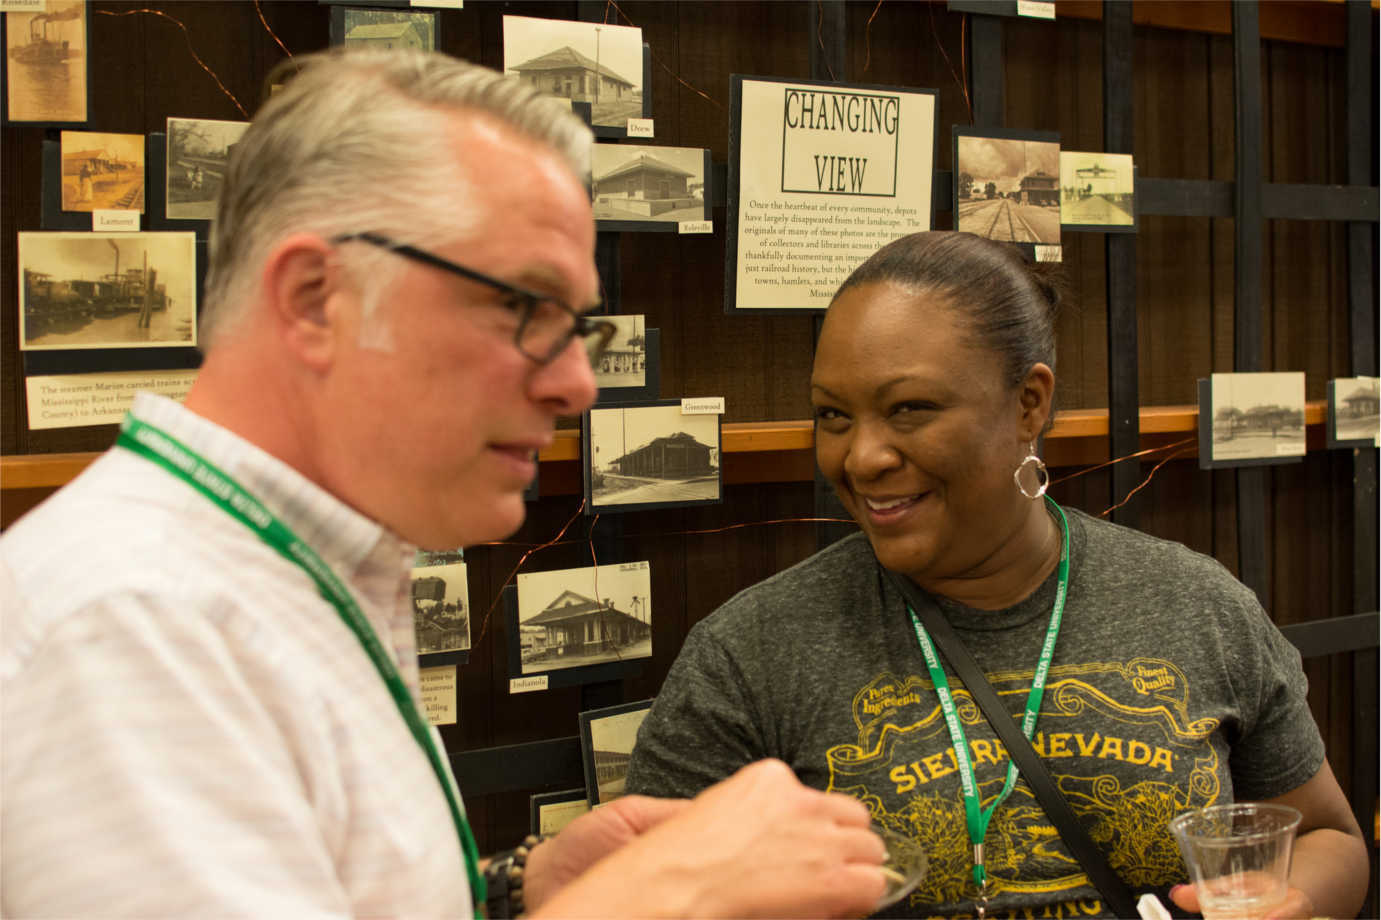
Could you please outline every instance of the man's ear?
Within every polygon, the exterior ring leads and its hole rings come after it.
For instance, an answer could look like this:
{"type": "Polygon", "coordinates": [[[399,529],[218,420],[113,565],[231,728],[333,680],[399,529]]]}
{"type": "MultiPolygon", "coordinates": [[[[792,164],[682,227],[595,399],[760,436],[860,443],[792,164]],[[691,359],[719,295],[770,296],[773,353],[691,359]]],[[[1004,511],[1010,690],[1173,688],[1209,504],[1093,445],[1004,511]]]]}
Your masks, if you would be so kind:
{"type": "Polygon", "coordinates": [[[1036,439],[1044,429],[1053,409],[1053,396],[1055,381],[1053,371],[1044,363],[1036,362],[1018,385],[1018,396],[1021,409],[1021,422],[1024,440],[1031,441],[1036,439]]]}
{"type": "Polygon", "coordinates": [[[341,310],[342,295],[350,293],[349,280],[335,259],[333,248],[319,236],[305,232],[286,237],[276,244],[264,262],[261,287],[277,334],[288,349],[306,365],[316,370],[325,369],[332,362],[344,317],[341,310]]]}

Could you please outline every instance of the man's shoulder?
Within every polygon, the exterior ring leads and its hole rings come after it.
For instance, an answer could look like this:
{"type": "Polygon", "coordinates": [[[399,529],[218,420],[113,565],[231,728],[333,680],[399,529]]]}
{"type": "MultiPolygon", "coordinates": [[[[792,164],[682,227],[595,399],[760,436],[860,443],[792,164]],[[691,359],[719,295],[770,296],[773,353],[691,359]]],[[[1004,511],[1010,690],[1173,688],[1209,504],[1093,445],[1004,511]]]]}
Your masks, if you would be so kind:
{"type": "Polygon", "coordinates": [[[188,501],[189,491],[167,487],[173,480],[137,458],[114,452],[102,456],[77,478],[15,523],[0,539],[0,616],[4,624],[4,649],[7,660],[19,652],[18,645],[36,647],[82,614],[122,601],[141,599],[152,606],[175,605],[191,613],[216,607],[209,599],[233,597],[254,579],[246,574],[245,559],[264,553],[261,543],[227,516],[208,513],[211,504],[188,501]]]}

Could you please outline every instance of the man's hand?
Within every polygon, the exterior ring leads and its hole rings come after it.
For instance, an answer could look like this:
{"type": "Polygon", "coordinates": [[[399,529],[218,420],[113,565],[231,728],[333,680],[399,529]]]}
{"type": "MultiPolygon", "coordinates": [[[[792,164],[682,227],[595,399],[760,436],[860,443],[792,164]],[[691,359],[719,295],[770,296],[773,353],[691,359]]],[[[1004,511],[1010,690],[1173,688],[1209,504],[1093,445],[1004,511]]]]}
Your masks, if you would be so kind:
{"type": "MultiPolygon", "coordinates": [[[[534,911],[555,917],[837,917],[866,915],[886,890],[881,865],[886,851],[880,839],[869,830],[870,816],[864,805],[846,796],[824,793],[803,786],[783,762],[770,760],[749,765],[672,812],[632,799],[629,814],[618,813],[613,828],[580,828],[601,845],[615,842],[625,831],[634,838],[619,849],[593,865],[557,893],[541,880],[534,911]]],[[[564,848],[545,854],[524,884],[539,883],[532,874],[551,871],[556,879],[568,870],[564,848]]],[[[576,827],[576,821],[557,840],[534,849],[530,862],[576,827]]],[[[588,818],[597,818],[623,800],[618,800],[588,818]]]]}

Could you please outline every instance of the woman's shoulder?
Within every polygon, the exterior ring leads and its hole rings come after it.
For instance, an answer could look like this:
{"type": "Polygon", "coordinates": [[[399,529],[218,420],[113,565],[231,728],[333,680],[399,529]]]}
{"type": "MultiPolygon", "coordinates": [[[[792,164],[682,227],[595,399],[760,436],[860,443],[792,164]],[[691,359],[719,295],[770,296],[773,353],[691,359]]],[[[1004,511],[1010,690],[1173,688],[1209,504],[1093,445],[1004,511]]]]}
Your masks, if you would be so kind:
{"type": "Polygon", "coordinates": [[[1083,557],[1089,567],[1088,576],[1114,589],[1131,588],[1141,593],[1164,591],[1192,591],[1201,601],[1213,597],[1232,605],[1257,606],[1255,594],[1216,559],[1176,541],[1159,537],[1089,515],[1076,509],[1065,509],[1070,521],[1082,531],[1083,557]]]}

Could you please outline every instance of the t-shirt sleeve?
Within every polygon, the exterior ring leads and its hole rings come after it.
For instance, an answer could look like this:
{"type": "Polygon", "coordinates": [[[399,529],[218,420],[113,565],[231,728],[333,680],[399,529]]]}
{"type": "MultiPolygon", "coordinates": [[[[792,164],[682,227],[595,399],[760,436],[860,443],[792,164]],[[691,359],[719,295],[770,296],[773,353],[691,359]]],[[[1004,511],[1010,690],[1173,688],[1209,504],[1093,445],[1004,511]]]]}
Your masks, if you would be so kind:
{"type": "Polygon", "coordinates": [[[1239,702],[1243,710],[1242,733],[1233,743],[1229,764],[1234,786],[1234,799],[1259,800],[1281,795],[1301,786],[1316,773],[1325,760],[1324,744],[1307,701],[1308,684],[1298,651],[1280,632],[1252,596],[1248,610],[1243,611],[1247,624],[1240,646],[1242,670],[1248,678],[1239,689],[1239,702]]]}
{"type": "Polygon", "coordinates": [[[705,622],[693,628],[639,732],[629,767],[626,786],[628,792],[667,797],[690,797],[754,760],[770,755],[763,744],[754,709],[744,690],[747,683],[739,666],[705,622]]]}

